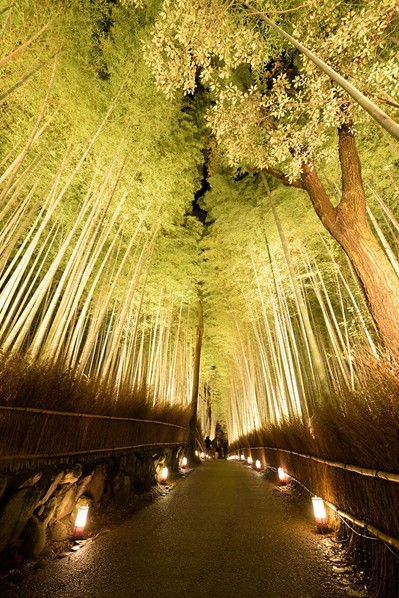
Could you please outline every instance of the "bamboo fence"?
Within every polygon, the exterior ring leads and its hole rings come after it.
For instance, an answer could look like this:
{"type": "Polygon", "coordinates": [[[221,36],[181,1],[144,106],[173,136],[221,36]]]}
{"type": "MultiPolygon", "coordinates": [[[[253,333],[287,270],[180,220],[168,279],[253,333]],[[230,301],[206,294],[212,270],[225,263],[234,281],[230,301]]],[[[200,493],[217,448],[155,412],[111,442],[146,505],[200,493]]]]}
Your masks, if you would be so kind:
{"type": "MultiPolygon", "coordinates": [[[[251,451],[256,451],[258,450],[279,452],[305,459],[308,462],[325,465],[332,468],[361,475],[365,477],[388,481],[397,484],[399,481],[399,474],[370,469],[348,464],[341,463],[320,458],[312,455],[301,453],[287,449],[265,446],[260,446],[252,447],[247,446],[237,448],[232,452],[236,453],[244,450],[251,451]]],[[[316,493],[321,496],[328,507],[337,514],[338,517],[351,523],[365,531],[394,549],[399,550],[399,540],[383,531],[374,525],[360,518],[349,513],[345,510],[338,507],[330,501],[319,491],[316,493]]],[[[285,466],[285,471],[290,478],[297,482],[307,490],[310,494],[315,495],[308,487],[304,485],[303,480],[298,479],[288,471],[285,466]]]]}
{"type": "Polygon", "coordinates": [[[157,420],[110,416],[95,414],[56,411],[32,408],[0,406],[0,469],[12,469],[22,466],[27,467],[42,461],[49,463],[56,461],[72,461],[78,457],[86,459],[95,456],[104,456],[136,449],[153,448],[168,448],[186,445],[188,438],[188,428],[177,424],[157,420]]]}

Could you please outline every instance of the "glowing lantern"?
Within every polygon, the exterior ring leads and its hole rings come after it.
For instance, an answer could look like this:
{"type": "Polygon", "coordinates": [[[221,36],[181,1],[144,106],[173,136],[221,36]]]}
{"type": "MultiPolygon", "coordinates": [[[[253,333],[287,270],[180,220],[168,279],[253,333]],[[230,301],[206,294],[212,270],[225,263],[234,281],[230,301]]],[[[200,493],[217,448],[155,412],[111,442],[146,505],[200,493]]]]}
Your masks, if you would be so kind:
{"type": "Polygon", "coordinates": [[[205,453],[203,452],[202,451],[200,455],[201,459],[205,459],[205,453]]]}
{"type": "Polygon", "coordinates": [[[247,461],[248,465],[252,465],[253,464],[253,460],[251,456],[250,455],[247,459],[247,461]]]}
{"type": "Polygon", "coordinates": [[[325,508],[324,503],[322,498],[316,496],[312,498],[314,514],[316,522],[316,526],[319,531],[327,530],[327,517],[325,508]]]}
{"type": "Polygon", "coordinates": [[[258,458],[258,460],[256,460],[255,465],[257,470],[260,470],[261,468],[261,462],[258,458]]]}
{"type": "Polygon", "coordinates": [[[74,538],[82,538],[84,534],[84,530],[86,525],[88,514],[89,509],[89,505],[86,504],[79,506],[77,515],[74,526],[74,538]]]}
{"type": "Polygon", "coordinates": [[[161,475],[160,477],[161,481],[165,483],[167,481],[168,475],[168,469],[169,468],[166,467],[162,468],[161,475]]]}
{"type": "Polygon", "coordinates": [[[188,462],[187,457],[183,457],[182,462],[182,466],[183,468],[187,467],[188,462]]]}
{"type": "Polygon", "coordinates": [[[282,467],[279,467],[278,470],[278,476],[281,484],[285,484],[287,481],[287,475],[282,467]]]}
{"type": "Polygon", "coordinates": [[[243,453],[241,456],[241,461],[245,461],[245,456],[243,453]]]}
{"type": "Polygon", "coordinates": [[[197,449],[195,452],[195,456],[199,457],[198,456],[199,454],[197,449]]]}

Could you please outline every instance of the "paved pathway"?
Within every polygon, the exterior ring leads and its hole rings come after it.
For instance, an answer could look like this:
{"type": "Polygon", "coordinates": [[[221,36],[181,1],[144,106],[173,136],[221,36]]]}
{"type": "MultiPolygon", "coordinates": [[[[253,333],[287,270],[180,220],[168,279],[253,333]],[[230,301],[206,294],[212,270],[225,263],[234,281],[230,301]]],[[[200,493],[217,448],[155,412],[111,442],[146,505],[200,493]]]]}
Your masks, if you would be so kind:
{"type": "Polygon", "coordinates": [[[309,598],[341,598],[348,595],[337,587],[332,569],[320,550],[320,537],[315,533],[312,520],[299,513],[294,504],[257,473],[240,464],[214,460],[195,470],[168,494],[130,517],[125,523],[66,558],[48,564],[44,569],[30,576],[16,589],[2,593],[3,597],[38,598],[309,598]]]}

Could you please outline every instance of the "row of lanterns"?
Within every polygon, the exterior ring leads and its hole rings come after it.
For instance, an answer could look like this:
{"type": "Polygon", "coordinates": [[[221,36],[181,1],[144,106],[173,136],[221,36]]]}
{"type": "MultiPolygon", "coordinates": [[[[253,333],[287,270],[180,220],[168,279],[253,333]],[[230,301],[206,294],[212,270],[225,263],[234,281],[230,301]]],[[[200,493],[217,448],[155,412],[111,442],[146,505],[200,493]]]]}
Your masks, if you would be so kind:
{"type": "MultiPolygon", "coordinates": [[[[86,528],[89,511],[89,504],[85,504],[81,504],[78,508],[77,515],[75,519],[73,537],[76,540],[84,538],[85,528],[86,528]]],[[[169,472],[168,467],[162,467],[159,477],[159,481],[162,483],[166,483],[168,478],[169,472]]],[[[181,467],[186,468],[188,464],[188,460],[187,457],[183,457],[181,461],[181,467]]]]}
{"type": "MultiPolygon", "coordinates": [[[[324,532],[328,530],[328,524],[326,511],[323,499],[317,496],[313,496],[312,499],[313,512],[315,517],[316,527],[319,532],[324,532]]],[[[244,454],[238,455],[228,456],[228,460],[232,460],[245,462],[253,468],[253,458],[250,456],[246,458],[244,454]]],[[[286,484],[289,476],[285,471],[283,467],[278,467],[277,472],[280,484],[282,485],[286,484]]],[[[261,462],[258,458],[255,462],[255,469],[259,471],[263,468],[261,462]]]]}
{"type": "MultiPolygon", "coordinates": [[[[317,530],[324,533],[328,528],[327,517],[324,502],[322,498],[313,495],[312,501],[317,530]]],[[[75,520],[74,529],[74,538],[76,539],[83,538],[89,511],[89,504],[81,504],[78,509],[77,515],[75,520]]],[[[242,462],[246,461],[253,468],[253,460],[251,456],[247,458],[243,455],[235,455],[228,457],[228,460],[239,460],[242,462]]],[[[289,476],[282,467],[278,467],[277,471],[279,480],[281,484],[286,484],[289,476]]],[[[167,467],[163,467],[160,474],[160,480],[163,484],[167,482],[169,472],[167,467]]],[[[258,458],[255,462],[255,467],[259,472],[262,468],[261,462],[258,458]]],[[[183,457],[181,461],[182,468],[186,468],[188,464],[187,457],[183,457]]],[[[201,453],[201,458],[205,460],[206,456],[205,453],[201,453]]],[[[198,451],[196,451],[196,455],[198,456],[198,451]]]]}

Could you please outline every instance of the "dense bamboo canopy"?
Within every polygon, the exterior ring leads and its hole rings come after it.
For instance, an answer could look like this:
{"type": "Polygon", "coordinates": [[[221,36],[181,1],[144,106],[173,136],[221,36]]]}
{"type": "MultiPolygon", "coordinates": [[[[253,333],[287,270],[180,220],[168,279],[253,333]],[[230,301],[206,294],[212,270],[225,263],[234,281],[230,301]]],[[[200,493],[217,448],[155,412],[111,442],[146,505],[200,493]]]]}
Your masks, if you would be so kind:
{"type": "Polygon", "coordinates": [[[198,412],[204,433],[214,434],[216,422],[221,422],[232,440],[270,424],[309,422],[327,400],[344,408],[345,397],[367,385],[371,363],[399,360],[399,146],[395,134],[399,119],[398,5],[395,0],[366,0],[361,3],[311,0],[301,4],[290,0],[225,3],[221,0],[124,0],[18,0],[2,4],[0,33],[1,59],[0,343],[3,357],[22,353],[29,362],[57,365],[108,386],[116,402],[122,389],[146,388],[152,404],[191,405],[199,299],[204,313],[198,412]],[[336,81],[308,56],[309,51],[341,77],[336,81]],[[295,45],[274,24],[299,42],[295,45]],[[339,81],[351,84],[350,96],[339,81]]]}

